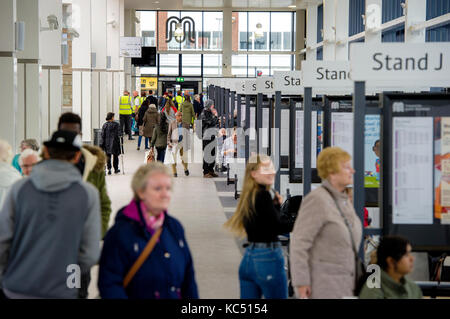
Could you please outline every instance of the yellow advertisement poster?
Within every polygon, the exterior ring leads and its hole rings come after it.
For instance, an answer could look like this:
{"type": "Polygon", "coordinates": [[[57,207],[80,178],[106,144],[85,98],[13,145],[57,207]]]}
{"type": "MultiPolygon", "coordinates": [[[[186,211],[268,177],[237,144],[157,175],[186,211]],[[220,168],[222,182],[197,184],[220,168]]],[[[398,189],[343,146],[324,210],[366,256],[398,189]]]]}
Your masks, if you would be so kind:
{"type": "Polygon", "coordinates": [[[141,91],[148,90],[157,90],[157,83],[158,81],[156,77],[141,77],[141,91]]]}

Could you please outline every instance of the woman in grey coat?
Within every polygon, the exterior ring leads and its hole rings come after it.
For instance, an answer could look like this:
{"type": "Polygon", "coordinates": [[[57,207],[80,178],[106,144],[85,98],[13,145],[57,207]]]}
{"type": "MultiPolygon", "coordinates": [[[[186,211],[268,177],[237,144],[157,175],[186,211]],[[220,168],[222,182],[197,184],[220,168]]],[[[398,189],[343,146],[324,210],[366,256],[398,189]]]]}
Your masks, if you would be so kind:
{"type": "Polygon", "coordinates": [[[319,155],[317,162],[318,174],[322,179],[322,186],[309,193],[303,200],[294,227],[290,244],[290,258],[292,283],[298,298],[327,299],[336,299],[354,296],[355,278],[355,257],[353,245],[358,251],[362,233],[362,224],[353,207],[345,191],[346,186],[353,183],[353,177],[354,171],[351,164],[351,158],[349,154],[338,147],[330,147],[323,150],[319,155]],[[350,226],[352,236],[341,213],[342,211],[350,226]]]}

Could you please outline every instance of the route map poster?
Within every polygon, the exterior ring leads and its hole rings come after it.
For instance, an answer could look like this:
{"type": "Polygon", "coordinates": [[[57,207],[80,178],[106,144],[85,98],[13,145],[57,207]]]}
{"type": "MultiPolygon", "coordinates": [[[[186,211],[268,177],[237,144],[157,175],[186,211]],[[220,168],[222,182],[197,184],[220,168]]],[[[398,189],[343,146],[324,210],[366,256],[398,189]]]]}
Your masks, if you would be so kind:
{"type": "Polygon", "coordinates": [[[435,190],[434,213],[435,218],[441,220],[441,224],[450,224],[450,117],[436,117],[434,120],[434,141],[435,145],[434,164],[434,186],[435,190]]]}

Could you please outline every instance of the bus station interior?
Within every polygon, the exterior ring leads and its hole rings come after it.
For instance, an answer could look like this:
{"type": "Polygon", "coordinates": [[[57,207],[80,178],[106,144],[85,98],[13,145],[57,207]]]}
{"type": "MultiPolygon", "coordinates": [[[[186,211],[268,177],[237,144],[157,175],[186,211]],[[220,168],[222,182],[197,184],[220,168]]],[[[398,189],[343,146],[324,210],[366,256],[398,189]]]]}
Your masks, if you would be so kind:
{"type": "MultiPolygon", "coordinates": [[[[57,128],[60,115],[71,111],[82,117],[82,143],[94,144],[108,112],[114,112],[118,120],[120,99],[124,91],[152,92],[157,98],[168,92],[196,95],[213,100],[227,137],[237,131],[237,158],[225,163],[220,149],[224,141],[219,139],[216,162],[228,169],[217,171],[219,177],[205,180],[202,170],[202,140],[194,133],[191,142],[189,177],[179,172],[174,184],[170,211],[183,225],[193,258],[200,298],[217,299],[239,299],[239,265],[244,251],[243,240],[233,238],[222,226],[236,210],[242,188],[246,164],[252,153],[263,153],[271,157],[276,169],[274,189],[285,199],[306,194],[320,186],[321,181],[317,171],[317,156],[325,147],[339,146],[351,155],[354,169],[353,203],[358,216],[364,221],[364,209],[370,223],[364,227],[360,255],[367,263],[381,235],[394,234],[409,237],[416,258],[414,272],[409,275],[429,297],[450,297],[450,257],[444,262],[442,278],[437,283],[431,261],[450,251],[450,199],[448,181],[450,169],[444,169],[450,150],[448,138],[450,123],[450,0],[444,0],[59,0],[0,0],[0,95],[2,99],[0,122],[0,138],[8,142],[16,155],[23,139],[35,138],[42,145],[57,128]],[[140,39],[139,51],[151,46],[151,63],[131,58],[127,39],[140,39]],[[181,21],[189,21],[181,29],[183,40],[176,33],[181,21]]],[[[136,150],[136,141],[125,140],[120,174],[105,177],[112,204],[109,226],[113,226],[116,212],[130,201],[133,195],[130,185],[133,174],[146,161],[145,152],[136,150]]],[[[98,266],[93,266],[88,298],[100,298],[97,284],[98,266]]]]}

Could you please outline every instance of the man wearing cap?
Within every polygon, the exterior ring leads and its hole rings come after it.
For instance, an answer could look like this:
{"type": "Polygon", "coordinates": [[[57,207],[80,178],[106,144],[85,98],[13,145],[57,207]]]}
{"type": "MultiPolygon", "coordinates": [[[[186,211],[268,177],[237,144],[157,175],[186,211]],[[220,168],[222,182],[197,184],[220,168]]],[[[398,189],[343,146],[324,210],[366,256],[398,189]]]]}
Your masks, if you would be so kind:
{"type": "Polygon", "coordinates": [[[29,177],[20,180],[13,185],[0,212],[0,285],[6,297],[23,299],[34,298],[77,298],[81,274],[88,271],[99,259],[101,233],[99,195],[97,190],[90,184],[83,181],[81,175],[75,166],[81,155],[81,137],[75,133],[68,131],[56,131],[48,142],[44,142],[43,154],[44,160],[35,165],[29,177]]]}

